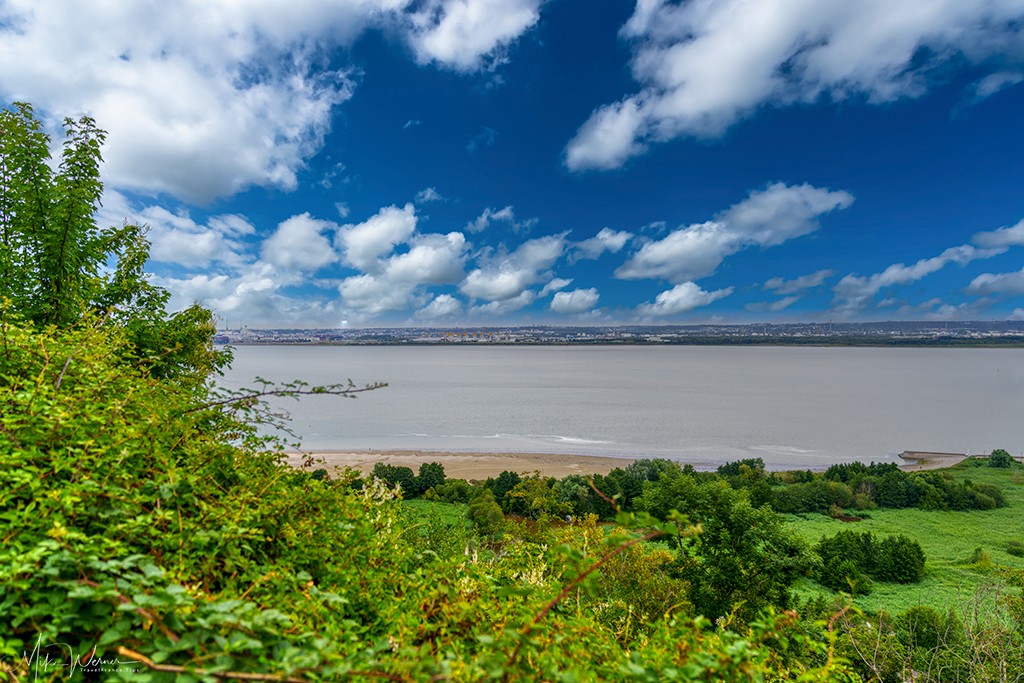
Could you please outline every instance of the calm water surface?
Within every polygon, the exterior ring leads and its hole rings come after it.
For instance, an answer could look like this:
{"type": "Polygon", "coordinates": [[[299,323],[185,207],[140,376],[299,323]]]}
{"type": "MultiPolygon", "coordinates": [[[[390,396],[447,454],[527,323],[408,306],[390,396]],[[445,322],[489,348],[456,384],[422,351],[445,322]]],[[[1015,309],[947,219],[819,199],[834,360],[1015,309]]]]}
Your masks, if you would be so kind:
{"type": "Polygon", "coordinates": [[[537,347],[471,346],[405,347],[329,346],[319,347],[245,346],[234,349],[235,361],[223,384],[235,388],[252,385],[255,376],[277,381],[300,379],[315,384],[386,381],[391,386],[350,400],[333,397],[311,397],[274,403],[292,413],[292,425],[308,449],[387,449],[563,453],[671,458],[694,463],[761,457],[772,468],[816,468],[843,461],[898,461],[896,454],[905,450],[986,453],[1004,447],[1016,456],[1024,450],[1024,349],[893,349],[764,347],[537,347]]]}

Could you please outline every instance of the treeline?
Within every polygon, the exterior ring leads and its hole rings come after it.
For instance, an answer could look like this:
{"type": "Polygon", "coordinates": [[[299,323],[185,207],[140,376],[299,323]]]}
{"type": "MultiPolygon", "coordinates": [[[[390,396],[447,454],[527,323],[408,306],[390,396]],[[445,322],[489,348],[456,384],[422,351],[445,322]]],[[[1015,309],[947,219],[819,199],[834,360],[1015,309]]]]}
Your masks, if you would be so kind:
{"type": "MultiPolygon", "coordinates": [[[[865,465],[858,462],[833,465],[823,473],[805,471],[767,472],[762,458],[736,461],[718,467],[716,472],[698,472],[691,466],[663,459],[642,459],[604,475],[569,475],[560,479],[507,471],[479,483],[447,478],[440,462],[421,464],[418,477],[411,468],[377,463],[371,476],[401,488],[406,498],[422,497],[443,502],[468,504],[486,488],[503,514],[537,518],[541,515],[581,517],[593,513],[601,519],[611,519],[618,510],[632,511],[647,482],[658,482],[663,475],[685,474],[703,480],[724,479],[732,488],[745,490],[755,508],[766,504],[779,513],[817,513],[837,515],[846,510],[867,511],[879,508],[895,509],[913,507],[923,510],[990,510],[1008,505],[1000,487],[968,479],[956,482],[950,473],[942,471],[903,472],[896,464],[882,463],[865,465]]],[[[1005,450],[998,449],[986,460],[989,467],[1010,467],[1014,461],[1005,450]]],[[[967,462],[976,467],[984,466],[983,459],[973,458],[967,462]]]]}

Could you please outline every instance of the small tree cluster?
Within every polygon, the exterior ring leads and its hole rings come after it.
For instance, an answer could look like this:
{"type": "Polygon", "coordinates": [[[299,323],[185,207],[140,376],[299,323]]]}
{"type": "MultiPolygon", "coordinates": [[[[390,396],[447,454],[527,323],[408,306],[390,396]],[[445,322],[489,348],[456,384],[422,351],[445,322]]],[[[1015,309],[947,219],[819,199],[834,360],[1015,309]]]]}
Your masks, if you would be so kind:
{"type": "Polygon", "coordinates": [[[877,580],[901,583],[917,583],[923,578],[926,558],[920,543],[904,535],[888,536],[880,541],[870,532],[859,533],[851,531],[842,531],[831,537],[823,537],[815,548],[822,561],[817,580],[823,585],[834,590],[865,594],[871,592],[872,586],[869,576],[877,580]]]}
{"type": "Polygon", "coordinates": [[[414,498],[423,494],[430,489],[443,485],[446,479],[443,465],[435,462],[421,464],[419,470],[419,476],[415,476],[411,468],[403,466],[396,466],[378,462],[374,467],[370,476],[385,482],[393,487],[399,487],[406,498],[414,498]]]}

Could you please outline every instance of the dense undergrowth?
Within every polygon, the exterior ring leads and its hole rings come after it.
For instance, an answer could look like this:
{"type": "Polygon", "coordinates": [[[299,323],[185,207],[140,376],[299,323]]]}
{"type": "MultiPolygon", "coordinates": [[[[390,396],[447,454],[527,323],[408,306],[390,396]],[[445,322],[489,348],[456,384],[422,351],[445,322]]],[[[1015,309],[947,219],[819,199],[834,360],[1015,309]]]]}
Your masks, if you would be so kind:
{"type": "MultiPolygon", "coordinates": [[[[360,489],[318,481],[282,464],[281,453],[266,447],[234,403],[217,404],[200,390],[153,378],[143,367],[123,362],[124,339],[117,329],[84,325],[65,331],[31,331],[7,321],[0,328],[0,454],[0,517],[4,536],[0,554],[0,645],[6,676],[24,678],[37,645],[51,660],[40,672],[41,680],[80,680],[87,676],[149,680],[236,678],[244,674],[315,681],[373,677],[397,680],[692,680],[829,679],[838,671],[825,646],[804,645],[805,661],[786,659],[782,645],[796,636],[792,614],[769,615],[719,626],[664,610],[656,617],[641,617],[631,600],[652,585],[642,568],[653,561],[624,534],[603,535],[594,524],[566,526],[537,541],[509,546],[500,560],[476,561],[458,546],[441,553],[425,546],[403,516],[397,492],[378,482],[360,489]],[[603,613],[584,606],[603,590],[608,607],[603,613]],[[600,570],[580,577],[615,550],[600,570]],[[642,621],[643,628],[624,627],[630,619],[642,621]]],[[[624,514],[618,521],[643,533],[674,526],[624,514]]]]}

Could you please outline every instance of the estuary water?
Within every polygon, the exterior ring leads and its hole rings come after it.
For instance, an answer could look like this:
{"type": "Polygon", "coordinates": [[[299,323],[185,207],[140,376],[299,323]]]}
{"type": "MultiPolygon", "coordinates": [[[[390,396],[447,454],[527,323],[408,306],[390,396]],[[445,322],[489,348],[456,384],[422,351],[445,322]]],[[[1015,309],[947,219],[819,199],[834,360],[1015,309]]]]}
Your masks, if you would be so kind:
{"type": "Polygon", "coordinates": [[[390,385],[351,400],[327,396],[275,400],[272,405],[288,411],[305,450],[414,450],[560,453],[636,457],[664,457],[692,463],[716,463],[760,456],[771,469],[818,468],[845,461],[900,462],[896,455],[904,450],[985,453],[1001,447],[1018,456],[1024,449],[1024,349],[937,349],[639,346],[239,346],[222,384],[233,389],[253,385],[256,376],[279,382],[300,379],[314,385],[352,381],[360,385],[382,380],[390,385]]]}

